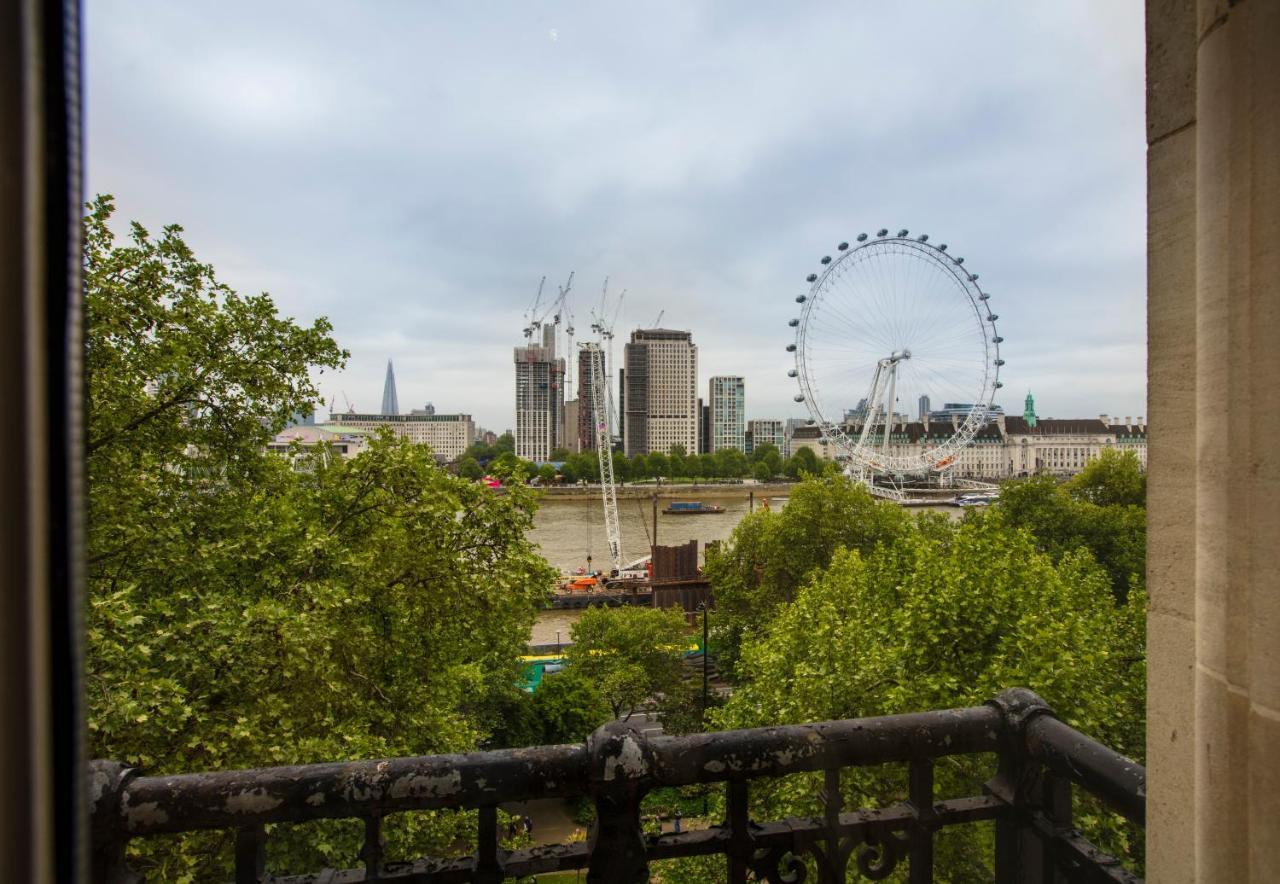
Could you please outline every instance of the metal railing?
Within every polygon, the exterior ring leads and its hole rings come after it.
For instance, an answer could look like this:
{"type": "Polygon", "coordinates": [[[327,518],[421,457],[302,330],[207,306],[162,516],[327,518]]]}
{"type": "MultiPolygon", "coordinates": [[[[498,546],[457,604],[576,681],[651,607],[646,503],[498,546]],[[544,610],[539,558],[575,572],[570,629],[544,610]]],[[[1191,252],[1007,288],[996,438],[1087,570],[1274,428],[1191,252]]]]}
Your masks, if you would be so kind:
{"type": "Polygon", "coordinates": [[[127,864],[126,847],[130,839],[198,830],[234,830],[236,882],[493,882],[541,873],[585,868],[590,882],[645,882],[651,861],[714,854],[726,856],[726,880],[804,881],[807,868],[816,869],[818,881],[843,881],[852,869],[873,880],[890,875],[905,859],[910,882],[933,881],[935,832],[944,827],[991,820],[995,828],[994,869],[997,882],[1139,881],[1117,861],[1091,844],[1072,826],[1072,787],[1080,786],[1137,826],[1145,823],[1145,769],[1060,722],[1037,694],[1012,688],[980,707],[650,739],[623,722],[608,723],[591,735],[586,744],[145,778],[116,762],[91,763],[94,881],[112,884],[138,880],[127,864]],[[364,821],[363,869],[329,870],[299,877],[272,879],[265,873],[266,824],[350,817],[364,821]],[[384,858],[382,822],[389,813],[434,809],[478,810],[478,851],[470,856],[390,863],[384,858]],[[497,813],[499,803],[589,795],[597,814],[586,842],[507,850],[501,847],[497,813]],[[648,836],[642,831],[641,799],[656,787],[725,783],[726,820],[708,829],[648,836]],[[749,819],[750,781],[804,772],[823,772],[824,816],[764,822],[749,819]],[[907,764],[907,800],[887,807],[846,811],[841,805],[841,770],[890,763],[907,764]],[[936,801],[934,783],[936,758],[993,752],[997,767],[980,795],[936,801]]]}

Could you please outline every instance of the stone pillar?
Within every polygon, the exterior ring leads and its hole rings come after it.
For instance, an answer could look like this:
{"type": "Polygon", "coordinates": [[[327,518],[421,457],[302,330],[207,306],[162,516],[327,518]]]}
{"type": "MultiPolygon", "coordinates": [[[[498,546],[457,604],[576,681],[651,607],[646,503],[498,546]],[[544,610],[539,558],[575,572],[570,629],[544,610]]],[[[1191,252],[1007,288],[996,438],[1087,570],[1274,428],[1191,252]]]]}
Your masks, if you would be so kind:
{"type": "Polygon", "coordinates": [[[1280,435],[1280,411],[1271,402],[1280,386],[1280,147],[1280,3],[1267,0],[1148,0],[1149,378],[1151,426],[1149,440],[1149,785],[1148,874],[1152,881],[1280,881],[1280,466],[1273,448],[1280,435]]]}
{"type": "Polygon", "coordinates": [[[1280,437],[1280,410],[1265,405],[1280,391],[1280,238],[1280,3],[1261,1],[1199,0],[1196,88],[1197,487],[1196,558],[1196,831],[1198,876],[1204,881],[1280,881],[1280,471],[1274,444],[1280,437]]]}

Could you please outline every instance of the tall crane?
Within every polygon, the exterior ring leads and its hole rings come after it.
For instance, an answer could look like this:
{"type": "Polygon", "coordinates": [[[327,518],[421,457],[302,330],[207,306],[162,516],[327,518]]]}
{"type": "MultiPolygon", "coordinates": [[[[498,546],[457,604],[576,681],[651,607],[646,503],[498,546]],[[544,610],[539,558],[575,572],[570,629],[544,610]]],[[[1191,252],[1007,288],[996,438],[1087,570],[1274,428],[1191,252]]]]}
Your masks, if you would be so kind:
{"type": "Polygon", "coordinates": [[[606,370],[605,358],[612,366],[612,348],[613,330],[625,291],[619,298],[612,317],[608,319],[606,309],[608,280],[606,277],[599,310],[593,312],[592,330],[598,336],[596,341],[585,344],[591,369],[591,405],[596,447],[599,463],[606,531],[612,569],[618,572],[623,566],[621,534],[612,457],[613,428],[616,424],[611,377],[606,370]]]}

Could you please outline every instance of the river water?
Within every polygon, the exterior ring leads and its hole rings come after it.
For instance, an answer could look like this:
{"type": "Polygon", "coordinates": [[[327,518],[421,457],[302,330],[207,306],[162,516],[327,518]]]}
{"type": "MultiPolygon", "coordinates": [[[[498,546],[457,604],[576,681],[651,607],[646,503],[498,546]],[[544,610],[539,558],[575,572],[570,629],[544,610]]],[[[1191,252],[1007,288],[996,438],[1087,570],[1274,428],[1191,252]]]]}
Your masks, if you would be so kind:
{"type": "MultiPolygon", "coordinates": [[[[565,498],[548,496],[541,502],[530,536],[553,566],[566,575],[587,567],[587,555],[592,556],[592,569],[608,569],[609,563],[602,504],[599,498],[565,498]]],[[[724,507],[725,513],[690,516],[657,515],[658,544],[679,545],[694,539],[699,540],[699,556],[701,561],[707,541],[727,540],[736,526],[750,510],[751,503],[742,489],[732,494],[698,493],[685,497],[663,497],[658,504],[661,510],[671,499],[702,500],[724,507]]],[[[653,530],[653,505],[651,500],[619,498],[618,503],[624,562],[630,562],[648,554],[653,530]]],[[[539,613],[530,638],[532,644],[549,644],[568,641],[572,624],[582,615],[580,610],[548,610],[539,613]]],[[[755,495],[754,506],[761,507],[761,497],[768,497],[774,510],[785,504],[785,489],[774,496],[762,490],[755,495]]],[[[957,507],[929,507],[957,517],[962,513],[957,507]]]]}

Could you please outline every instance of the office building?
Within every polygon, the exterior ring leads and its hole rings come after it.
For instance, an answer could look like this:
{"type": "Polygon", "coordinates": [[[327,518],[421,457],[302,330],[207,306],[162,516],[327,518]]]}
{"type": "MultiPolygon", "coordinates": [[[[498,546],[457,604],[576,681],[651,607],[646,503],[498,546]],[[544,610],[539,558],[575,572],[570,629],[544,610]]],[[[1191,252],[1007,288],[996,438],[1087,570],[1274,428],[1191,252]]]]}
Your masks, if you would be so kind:
{"type": "Polygon", "coordinates": [[[927,395],[921,395],[918,401],[918,411],[917,418],[922,421],[929,415],[931,408],[930,397],[927,395]]]}
{"type": "Polygon", "coordinates": [[[755,419],[748,422],[748,427],[747,431],[751,440],[751,449],[750,453],[764,444],[771,444],[775,446],[780,454],[785,456],[786,448],[786,433],[784,423],[781,419],[755,419]]]}
{"type": "Polygon", "coordinates": [[[690,332],[664,329],[637,329],[624,348],[625,383],[624,390],[624,451],[629,456],[654,452],[668,452],[673,445],[681,445],[687,453],[698,449],[697,349],[690,332]]]}
{"type": "Polygon", "coordinates": [[[541,328],[542,337],[540,345],[531,342],[525,346],[514,348],[516,425],[515,430],[515,454],[521,458],[538,462],[547,461],[552,450],[562,445],[565,360],[556,356],[555,325],[546,325],[541,328]]]}
{"type": "Polygon", "coordinates": [[[385,415],[392,415],[399,414],[398,395],[392,361],[388,360],[384,384],[381,413],[385,415]]]}
{"type": "Polygon", "coordinates": [[[745,382],[742,376],[717,376],[711,378],[709,403],[711,419],[711,449],[715,451],[730,448],[745,452],[745,382]]]}

